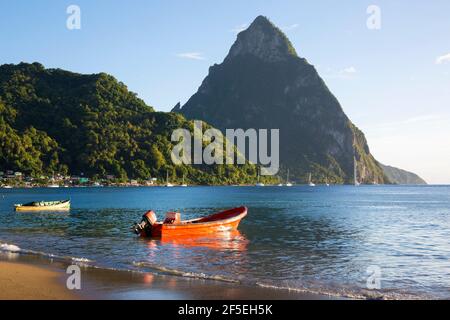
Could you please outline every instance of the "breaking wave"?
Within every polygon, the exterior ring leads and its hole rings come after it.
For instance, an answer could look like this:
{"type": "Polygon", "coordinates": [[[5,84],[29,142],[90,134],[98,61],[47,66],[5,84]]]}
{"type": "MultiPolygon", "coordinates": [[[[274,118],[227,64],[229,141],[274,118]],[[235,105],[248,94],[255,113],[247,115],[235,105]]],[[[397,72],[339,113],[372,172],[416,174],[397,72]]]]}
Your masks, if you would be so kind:
{"type": "Polygon", "coordinates": [[[124,269],[120,268],[109,268],[96,265],[92,260],[81,257],[62,256],[44,252],[31,250],[23,249],[16,245],[7,243],[0,243],[0,252],[11,253],[36,256],[68,263],[74,263],[88,267],[98,269],[118,271],[125,271],[143,273],[153,273],[159,275],[163,275],[202,280],[218,281],[237,285],[241,284],[263,288],[323,296],[328,296],[331,298],[341,298],[371,300],[404,300],[433,299],[431,297],[420,295],[416,295],[404,292],[396,292],[387,290],[377,291],[373,291],[361,288],[355,288],[312,286],[307,286],[303,285],[299,282],[286,282],[264,281],[254,280],[246,278],[233,278],[224,276],[174,269],[146,262],[132,262],[133,268],[124,269]]]}
{"type": "Polygon", "coordinates": [[[69,262],[83,264],[91,263],[92,261],[89,259],[81,257],[75,257],[55,255],[55,254],[39,251],[29,250],[20,248],[20,247],[13,244],[4,243],[0,243],[0,252],[13,253],[18,253],[26,255],[30,255],[47,258],[64,262],[69,262]]]}

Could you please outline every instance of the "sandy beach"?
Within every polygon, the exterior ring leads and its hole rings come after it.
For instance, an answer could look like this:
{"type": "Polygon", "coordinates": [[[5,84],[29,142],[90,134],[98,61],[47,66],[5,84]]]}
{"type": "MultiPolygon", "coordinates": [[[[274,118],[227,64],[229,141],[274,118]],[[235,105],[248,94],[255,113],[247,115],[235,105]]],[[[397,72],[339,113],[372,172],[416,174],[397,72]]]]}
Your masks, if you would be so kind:
{"type": "Polygon", "coordinates": [[[140,273],[85,267],[81,267],[82,275],[82,291],[69,291],[65,285],[67,263],[46,260],[28,256],[14,255],[13,260],[3,254],[0,254],[0,300],[136,300],[220,300],[224,299],[239,300],[257,299],[266,300],[312,300],[335,299],[332,297],[301,292],[296,292],[214,281],[168,276],[156,275],[149,273],[140,273]]]}
{"type": "Polygon", "coordinates": [[[41,267],[31,265],[7,262],[0,261],[0,300],[60,300],[77,299],[77,297],[66,288],[59,272],[41,267]]]}

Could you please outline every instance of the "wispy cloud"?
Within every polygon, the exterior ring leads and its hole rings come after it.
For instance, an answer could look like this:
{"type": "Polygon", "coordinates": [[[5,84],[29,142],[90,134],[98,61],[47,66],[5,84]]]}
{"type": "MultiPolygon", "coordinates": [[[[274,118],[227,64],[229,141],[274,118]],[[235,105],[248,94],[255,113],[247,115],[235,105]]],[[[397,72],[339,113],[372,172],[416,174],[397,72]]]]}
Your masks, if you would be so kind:
{"type": "Polygon", "coordinates": [[[291,31],[297,29],[299,26],[299,24],[291,24],[293,25],[287,26],[282,28],[283,31],[288,32],[286,31],[291,31]]]}
{"type": "Polygon", "coordinates": [[[438,64],[450,63],[450,53],[437,57],[435,63],[438,64]]]}
{"type": "Polygon", "coordinates": [[[355,67],[351,66],[346,68],[345,68],[342,70],[341,71],[342,74],[353,74],[357,73],[357,71],[355,67]]]}
{"type": "Polygon", "coordinates": [[[356,68],[354,66],[350,66],[343,69],[336,71],[336,72],[329,68],[325,71],[327,72],[324,76],[325,78],[334,79],[352,79],[356,76],[358,72],[356,68]]]}
{"type": "Polygon", "coordinates": [[[205,60],[205,58],[202,53],[198,52],[187,52],[183,53],[180,53],[176,54],[177,57],[185,59],[198,60],[205,60]]]}
{"type": "Polygon", "coordinates": [[[237,34],[238,33],[242,32],[243,31],[249,27],[248,23],[244,23],[246,24],[242,24],[238,26],[236,26],[232,29],[230,31],[237,34]]]}

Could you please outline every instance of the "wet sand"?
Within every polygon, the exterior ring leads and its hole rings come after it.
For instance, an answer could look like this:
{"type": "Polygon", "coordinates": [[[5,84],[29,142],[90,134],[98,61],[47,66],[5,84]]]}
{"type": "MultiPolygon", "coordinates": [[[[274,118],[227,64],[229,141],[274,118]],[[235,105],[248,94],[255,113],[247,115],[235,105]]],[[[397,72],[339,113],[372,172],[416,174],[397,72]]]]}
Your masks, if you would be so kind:
{"type": "Polygon", "coordinates": [[[44,268],[30,265],[0,261],[0,300],[59,300],[78,299],[75,295],[65,287],[65,284],[62,280],[59,272],[44,268]]]}
{"type": "Polygon", "coordinates": [[[81,265],[81,290],[71,291],[66,288],[65,282],[68,276],[65,272],[70,263],[59,261],[53,261],[26,255],[14,254],[0,254],[0,300],[10,299],[31,300],[65,300],[69,299],[84,300],[96,299],[101,300],[228,300],[313,300],[335,299],[328,296],[282,290],[217,281],[196,279],[136,272],[105,269],[91,267],[81,265]]]}

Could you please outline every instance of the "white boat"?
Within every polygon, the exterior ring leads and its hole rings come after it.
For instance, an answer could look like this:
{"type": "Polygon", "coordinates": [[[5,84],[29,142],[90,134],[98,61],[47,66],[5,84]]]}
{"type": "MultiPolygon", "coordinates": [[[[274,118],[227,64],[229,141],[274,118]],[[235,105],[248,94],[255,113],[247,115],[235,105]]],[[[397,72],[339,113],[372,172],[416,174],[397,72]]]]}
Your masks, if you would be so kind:
{"type": "Polygon", "coordinates": [[[257,187],[265,187],[265,184],[260,182],[260,177],[259,170],[257,174],[257,178],[258,182],[254,185],[257,187]]]}
{"type": "Polygon", "coordinates": [[[51,184],[46,187],[50,188],[59,188],[60,186],[56,184],[51,184]]]}
{"type": "Polygon", "coordinates": [[[286,187],[292,187],[293,185],[289,180],[289,172],[290,174],[289,168],[287,172],[286,187]]]}
{"type": "Polygon", "coordinates": [[[185,177],[183,174],[183,180],[181,186],[182,187],[188,187],[188,186],[185,182],[185,177]]]}
{"type": "Polygon", "coordinates": [[[1,188],[7,189],[11,189],[14,187],[7,185],[6,185],[1,188]]]}
{"type": "Polygon", "coordinates": [[[169,182],[169,175],[167,170],[166,173],[166,187],[174,187],[174,185],[169,182]]]}
{"type": "Polygon", "coordinates": [[[309,181],[308,185],[311,187],[315,187],[316,186],[312,181],[312,175],[313,174],[309,173],[309,181]]]}
{"type": "Polygon", "coordinates": [[[325,184],[328,188],[330,185],[328,182],[328,178],[326,178],[325,184]]]}

